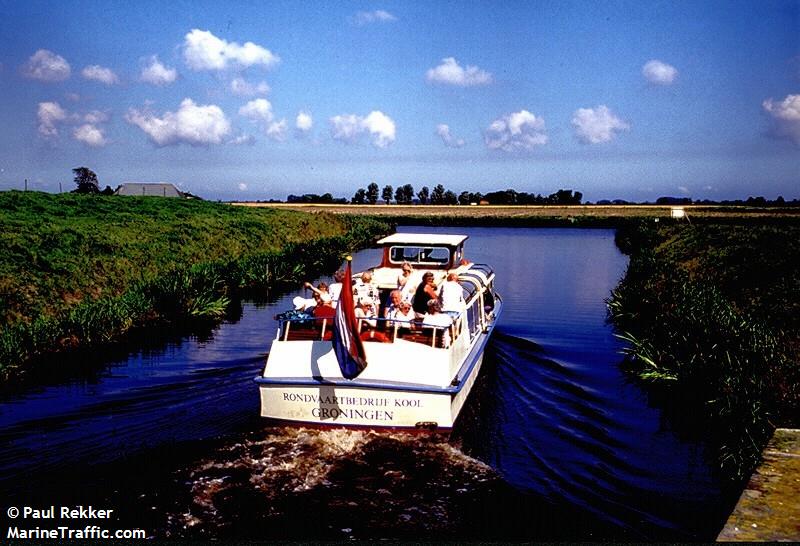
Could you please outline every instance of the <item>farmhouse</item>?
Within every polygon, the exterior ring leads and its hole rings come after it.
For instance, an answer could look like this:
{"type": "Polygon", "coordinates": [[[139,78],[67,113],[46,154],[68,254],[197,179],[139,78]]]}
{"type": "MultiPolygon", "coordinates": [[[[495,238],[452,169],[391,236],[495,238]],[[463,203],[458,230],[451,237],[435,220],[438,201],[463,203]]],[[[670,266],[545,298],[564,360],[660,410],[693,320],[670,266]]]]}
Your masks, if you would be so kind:
{"type": "Polygon", "coordinates": [[[127,182],[120,185],[115,191],[115,195],[132,196],[149,196],[172,197],[182,197],[186,199],[187,195],[180,191],[172,183],[147,183],[127,182]]]}

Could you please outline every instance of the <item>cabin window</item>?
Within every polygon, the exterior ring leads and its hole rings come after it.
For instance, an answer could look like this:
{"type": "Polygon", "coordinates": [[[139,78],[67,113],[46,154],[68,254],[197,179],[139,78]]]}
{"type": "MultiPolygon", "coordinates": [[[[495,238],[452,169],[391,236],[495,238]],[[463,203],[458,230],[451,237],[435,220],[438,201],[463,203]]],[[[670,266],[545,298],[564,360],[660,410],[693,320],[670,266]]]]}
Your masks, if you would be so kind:
{"type": "Polygon", "coordinates": [[[449,263],[450,259],[450,250],[446,247],[431,247],[409,246],[394,246],[390,248],[390,262],[397,264],[401,264],[407,261],[413,265],[445,265],[449,263]]]}

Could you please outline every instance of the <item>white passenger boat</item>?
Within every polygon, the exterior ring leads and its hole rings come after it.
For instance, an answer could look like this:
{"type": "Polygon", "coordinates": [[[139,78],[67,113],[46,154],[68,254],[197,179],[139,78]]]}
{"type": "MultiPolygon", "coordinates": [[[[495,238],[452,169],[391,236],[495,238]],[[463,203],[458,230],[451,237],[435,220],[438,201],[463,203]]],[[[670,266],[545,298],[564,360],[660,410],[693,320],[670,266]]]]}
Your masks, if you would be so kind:
{"type": "MultiPolygon", "coordinates": [[[[418,284],[426,272],[432,272],[438,287],[450,273],[455,273],[463,295],[459,309],[447,312],[449,326],[431,326],[429,317],[406,321],[382,318],[367,320],[354,318],[352,293],[345,287],[333,318],[279,317],[278,328],[262,375],[255,379],[259,386],[262,416],[280,421],[316,426],[448,430],[452,428],[480,371],[484,350],[501,311],[502,303],[494,288],[495,275],[490,266],[468,262],[464,252],[465,236],[396,233],[377,242],[383,247],[382,263],[370,271],[380,294],[380,318],[388,303],[390,292],[396,288],[402,265],[406,262],[415,268],[409,284],[418,284]],[[358,369],[347,368],[345,359],[358,369]]],[[[364,272],[351,276],[356,282],[364,272]]]]}

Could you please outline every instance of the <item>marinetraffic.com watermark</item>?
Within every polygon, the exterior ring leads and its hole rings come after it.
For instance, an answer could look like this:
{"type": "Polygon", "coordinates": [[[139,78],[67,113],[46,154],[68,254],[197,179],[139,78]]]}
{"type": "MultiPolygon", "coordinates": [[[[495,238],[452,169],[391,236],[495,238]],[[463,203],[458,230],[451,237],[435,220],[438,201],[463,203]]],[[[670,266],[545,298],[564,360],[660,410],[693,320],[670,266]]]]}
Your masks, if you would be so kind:
{"type": "Polygon", "coordinates": [[[32,539],[36,540],[49,539],[61,540],[80,539],[101,540],[106,539],[143,539],[148,537],[144,529],[111,529],[106,525],[116,518],[112,509],[78,505],[74,506],[58,506],[53,505],[43,507],[21,506],[10,506],[5,510],[9,525],[7,531],[1,539],[32,539]]]}

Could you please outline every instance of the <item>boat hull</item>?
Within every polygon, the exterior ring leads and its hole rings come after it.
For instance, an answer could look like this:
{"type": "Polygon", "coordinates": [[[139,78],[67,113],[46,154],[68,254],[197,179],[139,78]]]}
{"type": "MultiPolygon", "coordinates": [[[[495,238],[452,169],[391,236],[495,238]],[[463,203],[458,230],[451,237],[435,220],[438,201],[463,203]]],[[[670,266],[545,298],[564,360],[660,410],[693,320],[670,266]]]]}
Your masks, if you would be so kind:
{"type": "Polygon", "coordinates": [[[336,384],[321,381],[317,384],[265,383],[260,384],[261,416],[274,420],[308,426],[337,427],[376,429],[403,429],[449,431],[453,426],[479,373],[483,357],[482,352],[475,359],[460,387],[442,389],[403,387],[389,387],[336,384]]]}

